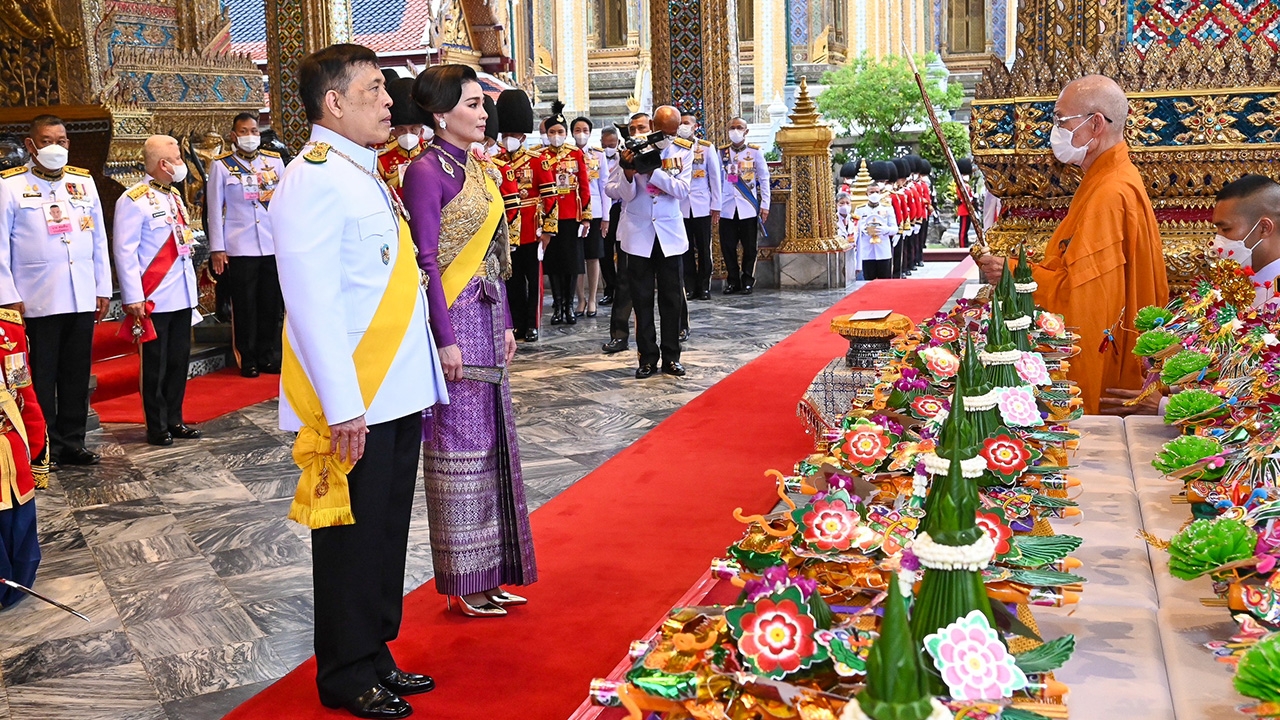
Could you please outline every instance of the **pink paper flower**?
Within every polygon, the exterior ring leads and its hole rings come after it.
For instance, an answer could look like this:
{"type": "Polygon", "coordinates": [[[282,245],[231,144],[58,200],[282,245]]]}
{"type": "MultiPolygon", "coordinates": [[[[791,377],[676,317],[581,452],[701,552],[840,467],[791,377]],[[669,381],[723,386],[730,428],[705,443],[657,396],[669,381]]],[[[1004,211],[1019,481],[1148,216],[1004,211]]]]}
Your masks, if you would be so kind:
{"type": "Polygon", "coordinates": [[[956,375],[960,366],[960,360],[948,350],[940,347],[932,347],[919,351],[919,356],[925,361],[927,369],[936,376],[940,378],[947,378],[956,375]]]}
{"type": "Polygon", "coordinates": [[[1011,548],[1010,540],[1013,534],[1012,529],[1006,524],[1002,512],[995,510],[984,511],[980,510],[976,513],[975,521],[978,527],[984,530],[995,543],[994,555],[1000,555],[1008,553],[1011,548]]]}
{"type": "Polygon", "coordinates": [[[924,643],[952,698],[959,700],[995,700],[1010,697],[1014,691],[1026,686],[1028,681],[981,612],[975,609],[969,615],[926,637],[924,643]]]}
{"type": "Polygon", "coordinates": [[[1063,316],[1045,311],[1041,311],[1037,316],[1037,327],[1048,336],[1057,338],[1065,336],[1065,325],[1063,316]]]}
{"type": "Polygon", "coordinates": [[[930,334],[933,339],[941,343],[948,343],[953,342],[959,339],[960,335],[958,328],[950,323],[940,323],[930,329],[930,334]]]}
{"type": "Polygon", "coordinates": [[[1045,385],[1051,383],[1047,366],[1043,358],[1039,353],[1031,352],[1022,352],[1020,357],[1015,363],[1015,369],[1022,380],[1030,385],[1045,385]]]}
{"type": "Polygon", "coordinates": [[[940,412],[947,407],[946,401],[936,396],[930,395],[923,395],[912,400],[911,407],[913,414],[920,418],[925,420],[932,419],[940,412]]]}
{"type": "Polygon", "coordinates": [[[752,604],[726,613],[731,629],[738,638],[738,649],[761,673],[774,678],[780,678],[827,657],[826,651],[813,640],[816,622],[797,601],[799,593],[789,589],[776,596],[763,597],[752,604]]]}
{"type": "Polygon", "coordinates": [[[866,423],[856,425],[846,433],[843,439],[836,449],[837,456],[850,463],[861,466],[865,469],[875,468],[888,454],[891,444],[883,428],[874,424],[866,423]]]}
{"type": "Polygon", "coordinates": [[[1043,426],[1043,419],[1036,404],[1036,400],[1030,390],[1024,387],[1015,388],[1001,388],[995,391],[999,410],[1002,419],[1007,425],[1020,427],[1043,426]]]}
{"type": "Polygon", "coordinates": [[[824,498],[813,503],[802,519],[802,531],[804,539],[809,546],[819,551],[845,551],[850,549],[854,542],[861,519],[842,497],[830,501],[824,498]]]}
{"type": "Polygon", "coordinates": [[[1002,430],[998,434],[983,441],[983,447],[978,453],[987,460],[988,468],[993,472],[1006,478],[1021,475],[1026,469],[1031,458],[1031,454],[1024,441],[1002,430]]]}

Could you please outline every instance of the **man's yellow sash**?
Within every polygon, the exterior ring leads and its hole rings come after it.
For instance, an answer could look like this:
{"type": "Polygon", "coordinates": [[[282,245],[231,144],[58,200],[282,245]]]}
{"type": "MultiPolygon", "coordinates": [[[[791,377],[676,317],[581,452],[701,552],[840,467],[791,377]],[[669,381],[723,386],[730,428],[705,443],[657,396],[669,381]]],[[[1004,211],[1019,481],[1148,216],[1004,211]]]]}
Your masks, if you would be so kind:
{"type": "MultiPolygon", "coordinates": [[[[303,424],[293,446],[293,459],[302,472],[288,518],[313,528],[355,524],[350,505],[348,474],[354,464],[338,460],[338,454],[330,452],[331,436],[321,403],[292,348],[285,331],[282,352],[282,388],[286,399],[303,424]]],[[[419,277],[415,250],[407,223],[401,218],[397,256],[386,289],[365,333],[352,354],[361,393],[366,409],[370,406],[387,374],[411,321],[419,288],[419,277]]]]}
{"type": "Polygon", "coordinates": [[[496,184],[486,173],[480,171],[479,176],[483,177],[490,200],[486,217],[479,230],[467,243],[452,262],[442,270],[441,281],[447,305],[451,306],[475,274],[485,258],[494,235],[503,216],[504,205],[496,184]]]}

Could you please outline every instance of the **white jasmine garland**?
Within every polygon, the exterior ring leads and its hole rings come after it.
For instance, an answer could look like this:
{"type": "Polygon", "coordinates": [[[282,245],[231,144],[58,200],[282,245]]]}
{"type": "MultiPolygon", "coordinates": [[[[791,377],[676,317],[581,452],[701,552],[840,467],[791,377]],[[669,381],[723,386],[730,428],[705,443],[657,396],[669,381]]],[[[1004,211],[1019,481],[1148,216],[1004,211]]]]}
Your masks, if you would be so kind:
{"type": "MultiPolygon", "coordinates": [[[[951,461],[932,452],[921,453],[921,459],[927,472],[934,475],[944,475],[949,472],[951,461]]],[[[967,478],[979,478],[987,468],[987,460],[981,456],[977,456],[960,461],[962,475],[967,478]]]]}
{"type": "Polygon", "coordinates": [[[1005,351],[989,352],[984,350],[979,353],[980,359],[984,365],[1005,365],[1012,364],[1018,360],[1020,356],[1020,350],[1014,349],[1005,351]]]}
{"type": "Polygon", "coordinates": [[[1015,283],[1014,286],[1016,292],[1022,294],[1027,294],[1034,293],[1038,288],[1038,284],[1033,281],[1028,283],[1015,283]]]}
{"type": "Polygon", "coordinates": [[[926,474],[916,473],[913,478],[912,495],[919,497],[925,497],[928,489],[928,477],[926,474]]]}
{"type": "MultiPolygon", "coordinates": [[[[871,720],[862,710],[856,696],[850,698],[842,710],[838,720],[871,720]]],[[[929,698],[932,710],[926,720],[953,720],[954,714],[936,698],[929,698]]]]}
{"type": "Polygon", "coordinates": [[[899,591],[904,597],[908,598],[912,597],[913,593],[914,584],[916,580],[916,572],[908,570],[900,570],[897,574],[897,579],[899,586],[899,591]]]}
{"type": "Polygon", "coordinates": [[[1031,319],[1028,315],[1023,317],[1017,318],[1004,321],[1006,326],[1010,331],[1015,331],[1027,329],[1031,324],[1031,319]]]}
{"type": "Polygon", "coordinates": [[[965,409],[969,411],[983,411],[993,409],[997,404],[997,399],[993,390],[982,395],[972,396],[967,396],[963,397],[965,409]]]}
{"type": "Polygon", "coordinates": [[[926,532],[920,532],[909,546],[923,567],[941,570],[957,570],[980,571],[988,565],[994,553],[996,543],[985,532],[974,542],[966,546],[948,546],[934,542],[926,532]]]}

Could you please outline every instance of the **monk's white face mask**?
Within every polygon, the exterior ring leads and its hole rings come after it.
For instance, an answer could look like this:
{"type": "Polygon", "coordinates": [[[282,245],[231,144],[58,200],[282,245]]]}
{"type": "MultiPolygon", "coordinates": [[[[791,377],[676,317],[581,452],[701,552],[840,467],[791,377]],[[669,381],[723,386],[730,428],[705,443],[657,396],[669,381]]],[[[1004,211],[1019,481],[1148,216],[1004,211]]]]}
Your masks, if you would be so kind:
{"type": "Polygon", "coordinates": [[[1215,235],[1214,241],[1211,245],[1211,250],[1216,252],[1220,257],[1238,262],[1243,267],[1252,268],[1252,252],[1263,242],[1261,237],[1251,245],[1247,244],[1248,239],[1259,226],[1261,222],[1261,217],[1241,240],[1232,240],[1220,234],[1215,235]]]}
{"type": "Polygon", "coordinates": [[[1077,147],[1072,144],[1074,132],[1080,128],[1083,124],[1071,132],[1060,126],[1056,125],[1052,128],[1050,136],[1050,143],[1053,154],[1062,164],[1075,165],[1080,165],[1087,155],[1089,144],[1094,141],[1091,140],[1083,146],[1077,147]]]}

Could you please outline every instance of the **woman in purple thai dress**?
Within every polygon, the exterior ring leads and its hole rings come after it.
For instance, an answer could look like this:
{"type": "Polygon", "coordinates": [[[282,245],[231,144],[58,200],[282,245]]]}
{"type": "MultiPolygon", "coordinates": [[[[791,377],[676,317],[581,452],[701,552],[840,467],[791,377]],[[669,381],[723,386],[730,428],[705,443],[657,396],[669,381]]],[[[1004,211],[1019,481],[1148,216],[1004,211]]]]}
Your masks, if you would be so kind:
{"type": "Polygon", "coordinates": [[[414,81],[413,98],[436,135],[427,149],[408,166],[402,188],[420,265],[426,276],[430,322],[448,384],[449,404],[434,407],[424,426],[424,474],[437,590],[467,616],[502,616],[508,606],[523,604],[525,599],[502,590],[502,585],[528,585],[537,578],[507,372],[516,348],[503,280],[510,268],[508,233],[499,188],[501,174],[488,157],[471,149],[473,143],[483,143],[486,120],[482,90],[471,67],[445,64],[427,69],[414,81]]]}

